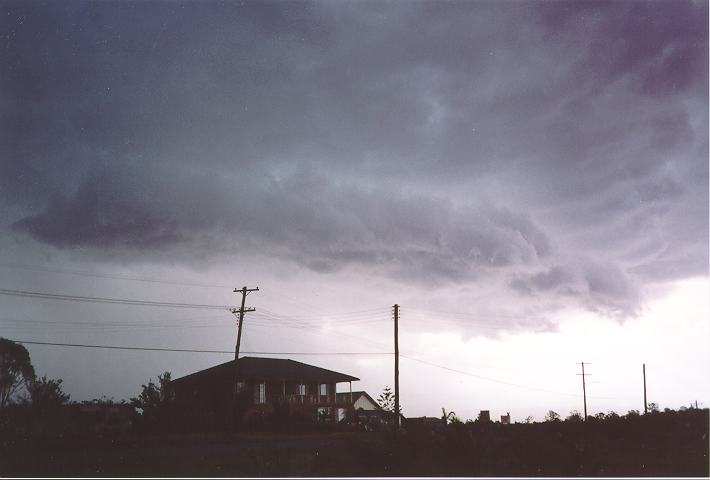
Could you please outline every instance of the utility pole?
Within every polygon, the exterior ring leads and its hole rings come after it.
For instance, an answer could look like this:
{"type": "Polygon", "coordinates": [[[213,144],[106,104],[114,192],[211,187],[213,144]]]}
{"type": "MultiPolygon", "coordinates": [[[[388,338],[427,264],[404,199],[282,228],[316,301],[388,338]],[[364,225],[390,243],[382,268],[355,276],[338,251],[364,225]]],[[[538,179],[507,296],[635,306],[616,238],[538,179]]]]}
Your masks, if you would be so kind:
{"type": "Polygon", "coordinates": [[[247,296],[250,292],[259,291],[258,287],[250,289],[245,286],[241,289],[234,288],[234,293],[240,292],[242,295],[240,310],[234,309],[230,311],[235,315],[239,313],[238,322],[238,328],[235,352],[234,373],[232,395],[231,421],[230,424],[233,431],[238,420],[237,409],[238,405],[237,398],[238,393],[237,389],[239,369],[238,368],[239,364],[238,359],[239,355],[242,331],[244,316],[245,312],[251,312],[255,311],[255,308],[245,308],[245,301],[247,296]]]}
{"type": "MultiPolygon", "coordinates": [[[[582,372],[581,374],[576,374],[582,376],[583,391],[584,407],[584,419],[586,422],[587,418],[587,410],[586,391],[586,387],[585,376],[587,376],[591,374],[586,374],[584,369],[585,363],[586,362],[579,362],[577,363],[581,364],[582,372]]],[[[589,365],[588,361],[586,364],[589,365]]]]}
{"type": "Polygon", "coordinates": [[[644,362],[643,367],[643,377],[644,397],[644,414],[648,413],[647,397],[646,380],[646,367],[644,362]]]}
{"type": "Polygon", "coordinates": [[[398,334],[398,327],[399,305],[395,303],[394,307],[394,373],[395,403],[394,410],[395,408],[396,427],[398,431],[400,427],[400,407],[399,384],[399,357],[398,334]]]}

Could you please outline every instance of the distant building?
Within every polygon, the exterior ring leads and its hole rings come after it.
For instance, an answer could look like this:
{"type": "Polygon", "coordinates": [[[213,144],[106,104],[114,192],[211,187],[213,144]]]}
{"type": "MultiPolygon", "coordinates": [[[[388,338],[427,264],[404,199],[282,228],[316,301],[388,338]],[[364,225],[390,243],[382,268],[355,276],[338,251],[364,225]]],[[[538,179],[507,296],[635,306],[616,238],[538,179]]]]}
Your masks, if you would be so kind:
{"type": "Polygon", "coordinates": [[[380,410],[380,407],[372,397],[364,391],[359,391],[353,392],[336,393],[338,400],[343,402],[351,400],[352,405],[355,410],[361,409],[369,411],[380,410]]]}
{"type": "MultiPolygon", "coordinates": [[[[352,402],[349,394],[338,396],[336,392],[336,384],[348,382],[351,390],[352,381],[359,381],[356,377],[288,359],[241,357],[238,362],[238,376],[236,380],[238,421],[258,426],[279,423],[296,417],[307,422],[333,423],[354,419],[352,402]]],[[[181,417],[191,428],[221,430],[228,429],[230,420],[234,415],[232,411],[236,369],[234,360],[173,380],[170,385],[175,397],[176,404],[182,413],[181,417]]]]}
{"type": "Polygon", "coordinates": [[[446,426],[446,422],[443,418],[437,417],[416,417],[406,418],[404,424],[405,428],[412,431],[431,430],[435,431],[444,429],[446,426]]]}
{"type": "Polygon", "coordinates": [[[478,417],[479,422],[490,422],[490,411],[488,410],[481,410],[478,417]]]}
{"type": "Polygon", "coordinates": [[[510,424],[510,413],[508,412],[507,411],[506,415],[501,415],[501,424],[510,424]]]}

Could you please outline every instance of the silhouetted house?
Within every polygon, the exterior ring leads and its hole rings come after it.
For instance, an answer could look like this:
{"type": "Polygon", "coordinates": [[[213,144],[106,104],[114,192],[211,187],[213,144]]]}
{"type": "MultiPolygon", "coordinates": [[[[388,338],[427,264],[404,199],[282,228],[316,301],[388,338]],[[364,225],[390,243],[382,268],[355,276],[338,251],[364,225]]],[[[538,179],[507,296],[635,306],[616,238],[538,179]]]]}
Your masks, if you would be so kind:
{"type": "MultiPolygon", "coordinates": [[[[354,418],[359,425],[367,430],[375,430],[382,429],[388,426],[394,426],[396,421],[396,417],[393,412],[383,410],[375,400],[365,391],[359,391],[357,392],[352,392],[352,404],[354,411],[354,418]]],[[[348,399],[349,393],[339,393],[338,396],[344,401],[348,399]]]]}
{"type": "Polygon", "coordinates": [[[507,411],[506,415],[501,415],[501,424],[510,424],[510,413],[508,412],[507,411]]]}
{"type": "Polygon", "coordinates": [[[275,425],[292,421],[333,423],[353,420],[353,410],[350,394],[336,396],[336,384],[348,382],[352,391],[352,381],[359,381],[356,377],[288,359],[244,357],[239,359],[238,369],[236,405],[234,409],[235,360],[231,361],[173,380],[171,384],[176,403],[181,412],[181,419],[194,428],[222,430],[229,428],[229,422],[236,416],[237,421],[253,425],[275,425]]]}
{"type": "Polygon", "coordinates": [[[478,417],[478,421],[483,423],[488,422],[490,422],[490,411],[486,410],[481,410],[478,417]]]}

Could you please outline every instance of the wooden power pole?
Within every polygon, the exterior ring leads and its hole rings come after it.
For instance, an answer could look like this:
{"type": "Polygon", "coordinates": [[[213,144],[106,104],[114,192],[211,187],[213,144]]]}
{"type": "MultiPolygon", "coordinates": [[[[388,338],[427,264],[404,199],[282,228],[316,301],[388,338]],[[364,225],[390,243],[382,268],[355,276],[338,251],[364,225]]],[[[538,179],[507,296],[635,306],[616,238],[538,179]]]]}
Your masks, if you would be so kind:
{"type": "Polygon", "coordinates": [[[644,414],[648,413],[647,397],[646,382],[646,371],[645,362],[643,365],[643,377],[644,397],[644,414]]]}
{"type": "Polygon", "coordinates": [[[400,427],[400,406],[399,383],[399,357],[398,334],[398,325],[399,307],[396,303],[393,308],[394,308],[394,379],[395,397],[394,399],[395,403],[394,407],[396,422],[395,424],[398,431],[400,427]]]}
{"type": "MultiPolygon", "coordinates": [[[[584,369],[585,363],[586,362],[579,362],[581,363],[582,373],[577,375],[582,375],[583,392],[584,410],[584,419],[586,422],[588,416],[587,411],[586,390],[586,386],[585,377],[591,374],[586,374],[584,369]]],[[[585,364],[589,365],[589,362],[585,364]]]]}
{"type": "Polygon", "coordinates": [[[234,373],[232,393],[231,423],[231,428],[234,429],[239,419],[237,409],[238,405],[237,398],[238,393],[237,389],[239,370],[239,362],[238,362],[244,317],[245,312],[251,312],[255,311],[255,308],[245,308],[245,303],[246,297],[250,292],[259,291],[258,287],[250,289],[245,286],[241,289],[234,289],[234,293],[240,292],[242,295],[240,310],[234,309],[230,312],[234,314],[239,314],[238,319],[238,327],[236,344],[235,349],[235,354],[234,373]]]}

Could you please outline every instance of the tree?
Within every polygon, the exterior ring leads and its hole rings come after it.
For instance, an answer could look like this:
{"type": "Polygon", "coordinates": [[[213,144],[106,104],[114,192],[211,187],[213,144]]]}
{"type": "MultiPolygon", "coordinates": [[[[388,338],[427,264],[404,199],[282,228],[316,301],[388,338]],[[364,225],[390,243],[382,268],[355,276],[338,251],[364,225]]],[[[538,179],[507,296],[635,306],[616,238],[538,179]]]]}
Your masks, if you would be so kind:
{"type": "MultiPolygon", "coordinates": [[[[394,395],[389,386],[385,386],[381,395],[378,397],[377,402],[380,407],[383,410],[390,412],[395,412],[394,395]]],[[[401,414],[401,404],[398,412],[401,414]]]]}
{"type": "Polygon", "coordinates": [[[44,376],[39,379],[34,379],[28,382],[27,387],[30,405],[35,408],[42,409],[54,407],[62,405],[69,401],[70,396],[61,390],[62,379],[52,380],[44,376]]]}
{"type": "Polygon", "coordinates": [[[447,413],[445,409],[442,406],[442,411],[443,415],[442,418],[446,424],[458,424],[462,423],[454,411],[450,411],[447,413]]]}
{"type": "Polygon", "coordinates": [[[142,385],[142,390],[138,397],[132,398],[131,402],[136,408],[140,408],[144,415],[150,416],[157,413],[172,400],[172,392],[169,385],[171,378],[171,373],[167,371],[158,376],[158,382],[157,386],[150,378],[148,385],[142,385]]]}
{"type": "Polygon", "coordinates": [[[547,422],[555,422],[560,421],[560,417],[561,418],[559,414],[551,410],[546,414],[544,421],[547,422]]]}
{"type": "Polygon", "coordinates": [[[529,424],[535,423],[534,422],[534,417],[532,416],[527,416],[524,421],[524,423],[529,424]]]}
{"type": "Polygon", "coordinates": [[[137,427],[141,428],[162,430],[168,428],[174,427],[175,414],[176,414],[173,403],[173,392],[170,386],[170,382],[171,376],[170,372],[165,372],[159,376],[157,385],[150,379],[147,385],[142,385],[142,390],[138,397],[131,398],[130,402],[133,407],[140,410],[137,427]]]}
{"type": "Polygon", "coordinates": [[[22,345],[0,337],[0,409],[4,407],[11,402],[13,395],[19,391],[35,378],[35,373],[27,349],[22,345]]]}
{"type": "Polygon", "coordinates": [[[659,412],[659,406],[658,404],[654,402],[650,402],[649,404],[648,402],[648,411],[651,413],[655,413],[659,412]]]}
{"type": "Polygon", "coordinates": [[[574,411],[571,411],[569,416],[565,419],[566,421],[575,422],[581,422],[583,419],[581,414],[576,410],[572,410],[574,411]]]}

